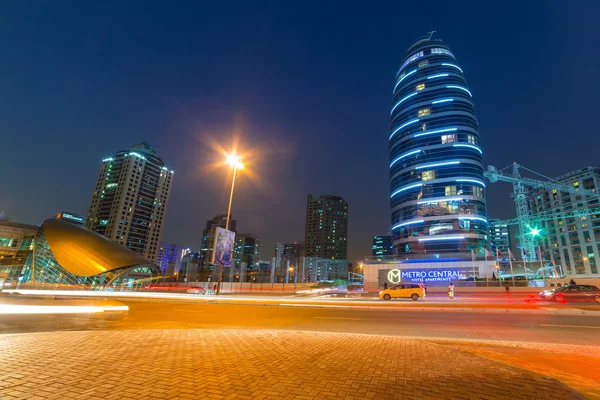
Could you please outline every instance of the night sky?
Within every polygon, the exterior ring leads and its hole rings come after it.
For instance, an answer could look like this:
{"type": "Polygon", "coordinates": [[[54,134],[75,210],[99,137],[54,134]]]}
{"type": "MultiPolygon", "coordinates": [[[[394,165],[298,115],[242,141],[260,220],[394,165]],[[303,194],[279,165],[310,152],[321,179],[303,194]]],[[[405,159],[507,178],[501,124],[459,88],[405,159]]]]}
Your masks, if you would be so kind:
{"type": "MultiPolygon", "coordinates": [[[[370,254],[372,236],[389,231],[388,155],[389,117],[395,73],[407,48],[419,37],[432,30],[450,46],[463,70],[473,95],[483,143],[485,163],[503,167],[515,161],[551,177],[588,165],[597,166],[600,137],[597,127],[600,53],[598,44],[600,1],[589,1],[415,2],[308,2],[216,1],[212,2],[122,1],[86,2],[82,1],[4,1],[0,11],[0,80],[0,208],[12,221],[37,224],[63,209],[84,215],[102,159],[137,142],[147,141],[159,150],[163,159],[176,173],[162,239],[198,249],[206,219],[226,210],[230,183],[226,168],[215,169],[212,165],[221,157],[214,144],[229,148],[237,136],[241,154],[250,149],[247,173],[239,174],[232,212],[240,231],[256,233],[263,241],[265,258],[270,258],[274,241],[303,241],[307,194],[334,194],[349,201],[349,260],[354,261],[370,254]]],[[[488,184],[489,217],[511,218],[515,213],[508,183],[488,184]]]]}

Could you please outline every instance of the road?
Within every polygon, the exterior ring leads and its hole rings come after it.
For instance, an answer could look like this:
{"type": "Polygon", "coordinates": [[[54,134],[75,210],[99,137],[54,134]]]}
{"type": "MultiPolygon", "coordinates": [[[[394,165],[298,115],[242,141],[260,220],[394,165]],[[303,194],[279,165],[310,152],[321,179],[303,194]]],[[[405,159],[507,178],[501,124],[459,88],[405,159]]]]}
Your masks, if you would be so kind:
{"type": "MultiPolygon", "coordinates": [[[[460,354],[469,353],[556,378],[585,394],[590,398],[600,398],[600,371],[596,367],[600,361],[600,317],[595,311],[577,314],[556,313],[557,307],[545,308],[458,308],[414,307],[412,303],[390,302],[397,307],[370,307],[340,306],[337,301],[326,304],[311,304],[296,302],[244,302],[207,300],[194,302],[183,300],[147,300],[121,298],[106,301],[128,305],[129,313],[126,319],[104,320],[103,314],[61,315],[17,315],[0,317],[0,333],[72,331],[89,331],[89,334],[137,336],[134,332],[144,330],[147,335],[186,335],[221,335],[232,345],[236,345],[233,337],[260,332],[272,332],[279,331],[281,335],[314,333],[315,337],[325,334],[335,335],[335,342],[350,340],[348,351],[356,345],[356,337],[346,333],[376,335],[380,337],[416,338],[415,343],[436,343],[451,347],[460,354]]],[[[54,300],[58,304],[74,304],[80,301],[87,302],[91,300],[54,300]]],[[[11,345],[21,335],[3,337],[11,345]]],[[[95,299],[93,304],[102,305],[102,301],[95,299]]],[[[52,303],[48,300],[35,300],[42,303],[52,303]]],[[[277,341],[270,345],[281,346],[277,341]]]]}
{"type": "Polygon", "coordinates": [[[510,310],[491,312],[475,309],[458,310],[448,309],[441,310],[404,308],[388,309],[327,307],[295,304],[285,305],[222,304],[178,302],[153,302],[134,300],[120,300],[130,308],[127,319],[107,322],[97,318],[58,316],[46,316],[33,319],[29,316],[24,316],[15,324],[3,327],[6,333],[16,332],[73,329],[102,329],[115,330],[148,329],[268,329],[354,333],[435,338],[493,340],[588,345],[600,345],[600,317],[587,315],[566,315],[543,313],[532,314],[518,310],[510,310]]]}

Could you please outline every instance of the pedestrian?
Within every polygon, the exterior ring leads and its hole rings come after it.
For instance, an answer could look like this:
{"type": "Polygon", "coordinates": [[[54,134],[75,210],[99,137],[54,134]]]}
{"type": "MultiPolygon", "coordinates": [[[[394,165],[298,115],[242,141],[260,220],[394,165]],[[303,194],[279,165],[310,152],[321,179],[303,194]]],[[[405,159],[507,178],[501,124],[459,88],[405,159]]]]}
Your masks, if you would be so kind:
{"type": "Polygon", "coordinates": [[[210,282],[207,286],[206,293],[207,291],[207,295],[211,295],[212,293],[212,285],[211,287],[210,282]]]}
{"type": "Polygon", "coordinates": [[[572,278],[569,282],[569,286],[576,286],[576,283],[572,278]]]}
{"type": "Polygon", "coordinates": [[[387,290],[388,289],[388,285],[387,282],[384,282],[383,287],[384,290],[387,290]]]}
{"type": "Polygon", "coordinates": [[[423,281],[422,285],[423,291],[424,289],[424,294],[427,295],[427,283],[426,285],[425,281],[423,281]]]}
{"type": "Polygon", "coordinates": [[[508,283],[506,283],[505,286],[506,295],[509,296],[510,292],[510,288],[508,283]]]}
{"type": "Polygon", "coordinates": [[[217,290],[217,284],[214,284],[213,287],[213,294],[216,294],[217,290]]]}
{"type": "Polygon", "coordinates": [[[448,293],[449,299],[454,299],[454,286],[452,282],[451,282],[448,287],[448,293]]]}

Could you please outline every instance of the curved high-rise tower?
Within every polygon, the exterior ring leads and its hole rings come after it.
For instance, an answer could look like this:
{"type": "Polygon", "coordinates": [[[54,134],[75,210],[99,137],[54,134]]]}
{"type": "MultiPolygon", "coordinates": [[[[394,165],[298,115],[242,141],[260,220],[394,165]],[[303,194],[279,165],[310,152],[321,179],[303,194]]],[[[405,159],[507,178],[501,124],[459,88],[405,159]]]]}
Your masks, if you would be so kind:
{"type": "Polygon", "coordinates": [[[420,40],[410,47],[403,59],[394,84],[389,143],[390,169],[390,201],[394,254],[468,252],[473,249],[477,253],[483,252],[487,238],[487,221],[482,156],[480,137],[471,94],[461,68],[452,52],[443,41],[428,39],[420,40]]]}

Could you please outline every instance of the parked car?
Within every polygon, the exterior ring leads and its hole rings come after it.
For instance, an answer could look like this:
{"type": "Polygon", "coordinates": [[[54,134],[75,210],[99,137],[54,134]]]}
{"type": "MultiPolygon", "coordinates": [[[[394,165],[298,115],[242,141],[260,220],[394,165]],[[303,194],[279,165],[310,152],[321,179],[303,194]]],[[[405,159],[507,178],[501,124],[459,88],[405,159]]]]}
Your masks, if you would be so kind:
{"type": "Polygon", "coordinates": [[[390,300],[393,298],[410,298],[415,301],[422,297],[425,297],[425,292],[421,284],[405,283],[401,283],[386,290],[380,291],[379,297],[385,300],[390,300]]]}
{"type": "Polygon", "coordinates": [[[595,302],[600,303],[600,290],[598,287],[591,285],[570,285],[547,290],[540,293],[540,297],[542,300],[555,301],[562,303],[569,302],[595,302]]]}

